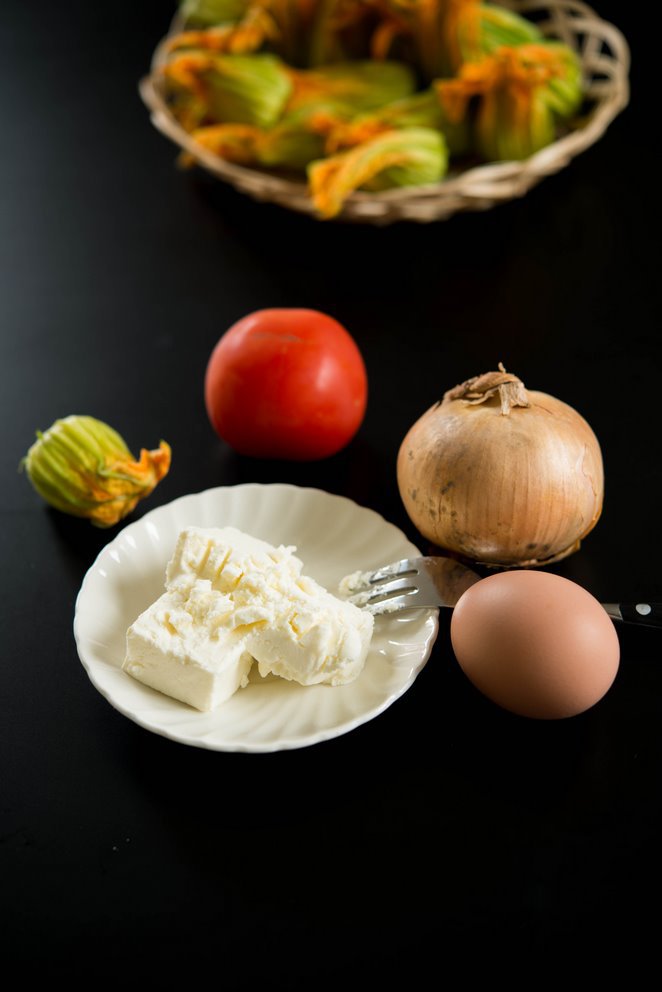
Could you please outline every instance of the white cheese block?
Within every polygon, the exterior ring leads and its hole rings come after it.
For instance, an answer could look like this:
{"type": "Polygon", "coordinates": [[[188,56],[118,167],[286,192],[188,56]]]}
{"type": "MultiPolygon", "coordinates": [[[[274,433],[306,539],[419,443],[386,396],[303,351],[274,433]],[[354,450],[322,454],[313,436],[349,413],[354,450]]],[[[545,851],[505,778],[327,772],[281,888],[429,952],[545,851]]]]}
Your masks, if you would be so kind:
{"type": "Polygon", "coordinates": [[[213,708],[246,683],[252,659],[257,659],[260,675],[274,674],[306,685],[325,683],[341,686],[359,676],[368,653],[374,621],[372,616],[328,593],[322,586],[302,574],[302,564],[291,547],[275,547],[232,528],[208,529],[190,527],[181,532],[166,572],[166,593],[129,628],[124,670],[147,684],[204,710],[213,708]]]}
{"type": "Polygon", "coordinates": [[[279,587],[280,599],[274,602],[272,616],[256,638],[252,649],[261,675],[273,674],[306,685],[322,683],[338,686],[353,681],[361,672],[368,652],[374,623],[373,617],[351,604],[340,601],[308,577],[301,577],[295,582],[283,581],[279,587]]]}
{"type": "Polygon", "coordinates": [[[123,669],[144,684],[204,711],[213,710],[247,682],[253,658],[247,649],[245,636],[237,636],[228,621],[232,614],[232,605],[225,596],[212,590],[209,582],[201,581],[166,592],[136,620],[127,633],[127,651],[123,669]]]}

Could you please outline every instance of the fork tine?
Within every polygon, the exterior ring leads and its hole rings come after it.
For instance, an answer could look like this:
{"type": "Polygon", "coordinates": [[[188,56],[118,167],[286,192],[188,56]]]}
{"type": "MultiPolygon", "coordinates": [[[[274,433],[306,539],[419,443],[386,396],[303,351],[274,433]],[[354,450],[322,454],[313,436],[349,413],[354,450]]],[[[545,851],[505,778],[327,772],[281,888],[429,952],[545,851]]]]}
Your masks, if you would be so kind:
{"type": "Polygon", "coordinates": [[[374,584],[370,595],[367,601],[372,602],[384,597],[389,597],[397,593],[413,593],[417,591],[417,586],[408,575],[404,577],[395,579],[389,581],[385,580],[374,584]]]}
{"type": "MultiPolygon", "coordinates": [[[[404,594],[400,596],[396,596],[375,602],[370,601],[362,605],[362,608],[375,616],[388,615],[407,609],[418,608],[426,608],[412,601],[411,595],[404,594]]],[[[416,591],[412,589],[412,593],[416,591]]]]}
{"type": "Polygon", "coordinates": [[[366,580],[371,585],[399,575],[415,575],[419,574],[419,568],[413,559],[403,559],[399,561],[375,570],[366,580]]]}
{"type": "Polygon", "coordinates": [[[404,609],[447,607],[453,608],[467,588],[479,580],[479,575],[452,558],[429,556],[402,560],[369,572],[356,572],[346,577],[340,584],[342,598],[376,615],[397,612],[404,609]]]}
{"type": "Polygon", "coordinates": [[[341,585],[345,585],[345,598],[351,598],[347,595],[355,595],[370,591],[379,583],[388,581],[400,576],[410,575],[415,576],[420,574],[420,569],[413,559],[403,559],[397,562],[384,566],[372,571],[356,572],[346,577],[341,585]]]}

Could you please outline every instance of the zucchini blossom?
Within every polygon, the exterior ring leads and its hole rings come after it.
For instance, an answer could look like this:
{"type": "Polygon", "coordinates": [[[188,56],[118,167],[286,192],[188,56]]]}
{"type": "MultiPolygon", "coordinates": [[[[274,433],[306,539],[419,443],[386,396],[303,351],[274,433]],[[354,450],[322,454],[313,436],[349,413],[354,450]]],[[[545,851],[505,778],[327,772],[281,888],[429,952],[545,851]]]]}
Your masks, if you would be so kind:
{"type": "Polygon", "coordinates": [[[244,17],[237,23],[225,23],[202,30],[187,30],[172,38],[167,47],[170,52],[192,49],[198,49],[227,54],[248,54],[259,50],[266,42],[274,40],[278,35],[278,30],[268,11],[259,6],[253,6],[248,8],[244,17]]]}
{"type": "Polygon", "coordinates": [[[424,91],[386,105],[370,113],[357,116],[347,120],[322,110],[313,117],[312,122],[315,129],[326,134],[326,152],[331,153],[359,144],[372,137],[395,129],[408,128],[431,128],[443,132],[450,155],[462,155],[468,153],[470,136],[468,122],[464,120],[456,122],[450,120],[436,88],[431,87],[424,91]]]}
{"type": "Polygon", "coordinates": [[[495,4],[482,4],[475,0],[368,0],[379,13],[380,19],[371,39],[371,49],[374,58],[385,58],[393,52],[404,51],[409,59],[416,61],[427,80],[455,75],[464,61],[474,61],[504,45],[514,46],[541,41],[544,37],[537,26],[514,12],[495,4]]]}
{"type": "Polygon", "coordinates": [[[36,491],[53,507],[67,514],[88,518],[95,525],[102,528],[114,525],[134,509],[139,500],[149,495],[170,469],[171,449],[164,440],[156,450],[141,449],[140,460],[135,460],[121,436],[107,424],[88,416],[72,415],[56,421],[45,433],[37,431],[37,439],[21,463],[36,491]]]}
{"type": "Polygon", "coordinates": [[[447,146],[442,133],[428,128],[408,128],[380,134],[351,149],[313,163],[308,170],[309,183],[314,205],[322,217],[331,218],[339,213],[347,196],[355,190],[361,188],[374,191],[403,186],[429,184],[439,181],[446,172],[448,160],[447,146]]]}
{"type": "MultiPolygon", "coordinates": [[[[503,46],[515,47],[520,45],[543,42],[545,38],[537,25],[512,11],[495,4],[482,4],[480,8],[480,36],[479,43],[481,52],[488,54],[503,46]]],[[[480,53],[464,51],[465,61],[471,61],[478,57],[480,53]]]]}
{"type": "Polygon", "coordinates": [[[165,65],[163,69],[168,95],[172,103],[173,112],[185,129],[189,131],[206,123],[230,122],[270,127],[278,120],[290,95],[292,88],[289,71],[277,57],[265,54],[249,55],[227,55],[196,49],[175,54],[165,65]]]}
{"type": "MultiPolygon", "coordinates": [[[[325,13],[329,3],[362,9],[366,0],[183,0],[179,7],[186,29],[218,29],[219,34],[236,32],[237,36],[251,34],[254,26],[267,28],[262,40],[269,44],[269,50],[274,51],[292,65],[308,65],[308,50],[312,45],[311,39],[315,22],[325,13]]],[[[239,50],[223,48],[224,51],[239,50]]],[[[319,47],[319,39],[314,46],[319,47]]]]}
{"type": "Polygon", "coordinates": [[[288,112],[315,107],[333,105],[343,112],[354,114],[376,110],[384,105],[409,96],[415,92],[416,82],[412,70],[405,64],[392,61],[355,61],[322,66],[311,70],[291,70],[293,89],[287,105],[288,112]]]}
{"type": "Polygon", "coordinates": [[[249,5],[249,0],[181,0],[179,7],[179,12],[187,27],[202,28],[239,21],[245,14],[249,5]]]}
{"type": "Polygon", "coordinates": [[[568,118],[579,108],[582,98],[581,68],[576,55],[569,47],[561,43],[552,42],[545,44],[531,44],[513,48],[503,47],[480,61],[463,65],[457,79],[439,81],[436,85],[450,120],[460,122],[467,117],[471,101],[476,103],[475,137],[478,151],[488,161],[525,159],[552,142],[556,135],[556,117],[568,118]]]}
{"type": "MultiPolygon", "coordinates": [[[[248,166],[303,171],[309,163],[324,156],[326,148],[324,135],[313,125],[318,113],[308,110],[287,115],[271,129],[262,129],[251,125],[231,124],[212,125],[196,129],[190,135],[200,145],[226,161],[248,166]]],[[[185,152],[179,159],[183,166],[193,165],[194,158],[185,152]]]]}
{"type": "Polygon", "coordinates": [[[379,13],[378,5],[371,0],[312,0],[312,10],[310,24],[306,40],[306,65],[315,66],[335,63],[352,59],[363,59],[370,54],[370,39],[374,30],[375,16],[379,13]]]}
{"type": "Polygon", "coordinates": [[[380,0],[372,0],[382,16],[371,42],[373,57],[384,58],[392,51],[394,46],[401,45],[419,65],[420,69],[427,80],[454,75],[469,52],[477,54],[480,48],[481,8],[478,0],[380,0]]]}

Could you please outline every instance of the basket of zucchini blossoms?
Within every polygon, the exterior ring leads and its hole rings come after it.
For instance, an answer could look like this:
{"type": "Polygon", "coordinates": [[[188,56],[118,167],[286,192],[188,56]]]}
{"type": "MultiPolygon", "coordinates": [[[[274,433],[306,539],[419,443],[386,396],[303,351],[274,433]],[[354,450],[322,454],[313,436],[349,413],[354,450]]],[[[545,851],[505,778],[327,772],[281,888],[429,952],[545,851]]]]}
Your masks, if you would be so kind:
{"type": "Polygon", "coordinates": [[[502,4],[465,0],[183,0],[167,37],[156,47],[150,75],[141,81],[141,93],[156,127],[179,146],[182,166],[199,165],[253,197],[326,219],[335,217],[373,223],[440,220],[462,210],[482,210],[521,195],[595,142],[628,101],[629,50],[620,31],[577,0],[505,0],[502,4]]]}

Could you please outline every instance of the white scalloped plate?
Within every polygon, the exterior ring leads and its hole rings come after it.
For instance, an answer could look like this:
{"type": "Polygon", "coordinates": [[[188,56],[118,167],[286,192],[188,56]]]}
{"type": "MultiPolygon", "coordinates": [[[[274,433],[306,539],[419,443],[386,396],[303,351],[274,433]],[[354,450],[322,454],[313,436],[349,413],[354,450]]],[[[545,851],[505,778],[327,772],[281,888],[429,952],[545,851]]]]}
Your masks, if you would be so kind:
{"type": "Polygon", "coordinates": [[[378,619],[364,670],[358,679],[345,687],[305,686],[273,677],[253,676],[249,684],[211,713],[202,713],[139,683],[121,670],[127,627],[163,590],[165,569],[180,530],[186,526],[233,526],[273,544],[296,545],[306,573],[334,592],[341,577],[358,569],[368,569],[419,553],[400,530],[373,511],[323,491],[280,484],[248,484],[232,487],[221,487],[182,497],[150,512],[121,531],[101,552],[83,580],[76,604],[74,630],[79,656],[93,684],[117,710],[148,730],[189,745],[224,751],[264,752],[303,747],[344,734],[379,715],[410,687],[428,659],[438,631],[438,610],[420,610],[378,619]]]}

